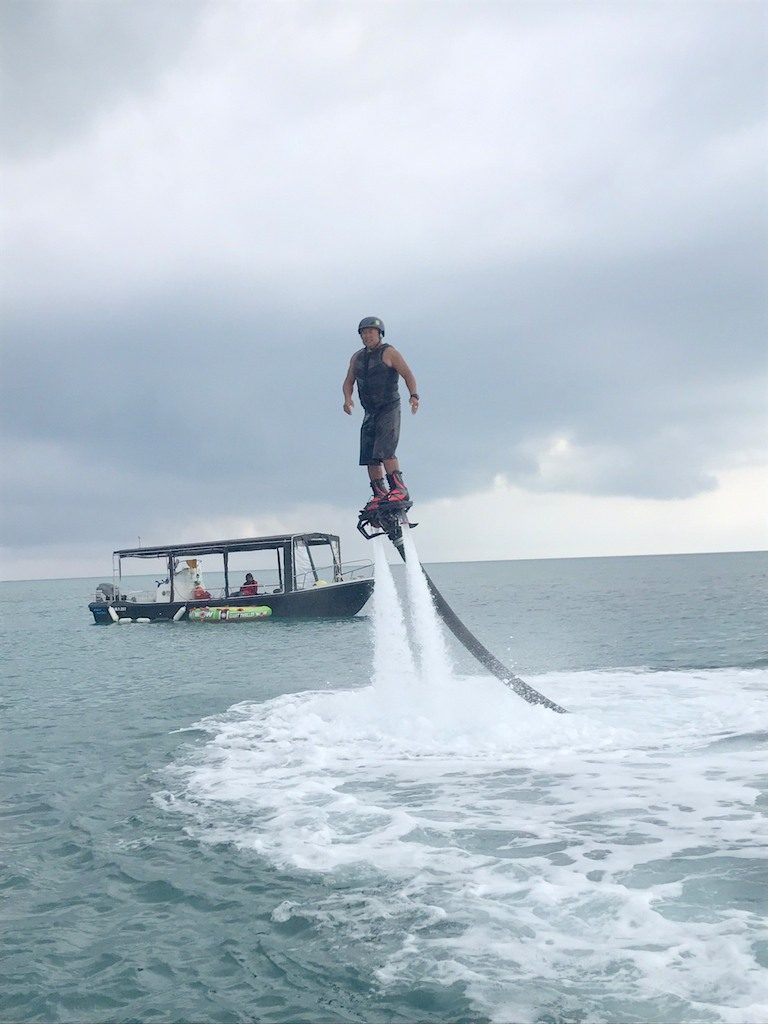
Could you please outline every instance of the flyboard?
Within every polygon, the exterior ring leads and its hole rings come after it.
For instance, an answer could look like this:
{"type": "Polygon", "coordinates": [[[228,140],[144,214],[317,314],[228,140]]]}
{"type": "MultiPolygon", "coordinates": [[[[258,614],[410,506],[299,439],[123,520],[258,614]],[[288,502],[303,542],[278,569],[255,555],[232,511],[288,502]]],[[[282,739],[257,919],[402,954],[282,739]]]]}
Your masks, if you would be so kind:
{"type": "MultiPolygon", "coordinates": [[[[502,682],[530,704],[542,705],[558,713],[568,713],[565,709],[536,690],[512,672],[487,649],[461,621],[443,597],[422,565],[422,570],[437,611],[445,624],[455,636],[478,661],[502,682]]],[[[360,510],[357,528],[366,539],[386,535],[395,546],[404,562],[406,558],[403,539],[403,527],[412,528],[419,524],[409,522],[407,514],[412,503],[408,502],[384,502],[376,509],[370,511],[360,510]]]]}

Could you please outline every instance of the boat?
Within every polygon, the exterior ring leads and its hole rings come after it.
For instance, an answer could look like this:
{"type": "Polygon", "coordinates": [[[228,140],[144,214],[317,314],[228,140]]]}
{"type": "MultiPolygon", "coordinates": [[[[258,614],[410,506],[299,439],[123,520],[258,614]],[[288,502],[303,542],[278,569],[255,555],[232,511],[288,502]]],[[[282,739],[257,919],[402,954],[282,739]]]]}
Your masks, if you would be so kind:
{"type": "Polygon", "coordinates": [[[213,622],[352,617],[363,608],[374,590],[371,561],[342,563],[339,536],[314,532],[121,549],[113,552],[113,581],[98,584],[95,599],[88,604],[96,624],[132,622],[213,622]],[[263,570],[258,570],[263,582],[243,586],[234,581],[230,561],[232,554],[275,551],[275,568],[265,574],[271,578],[265,583],[263,570]],[[123,562],[130,559],[161,560],[162,568],[153,590],[129,591],[123,572],[123,562]],[[223,564],[224,587],[204,588],[202,560],[205,556],[220,556],[223,564]],[[217,614],[189,614],[198,609],[221,609],[217,614]],[[247,611],[259,608],[259,613],[247,611]]]}

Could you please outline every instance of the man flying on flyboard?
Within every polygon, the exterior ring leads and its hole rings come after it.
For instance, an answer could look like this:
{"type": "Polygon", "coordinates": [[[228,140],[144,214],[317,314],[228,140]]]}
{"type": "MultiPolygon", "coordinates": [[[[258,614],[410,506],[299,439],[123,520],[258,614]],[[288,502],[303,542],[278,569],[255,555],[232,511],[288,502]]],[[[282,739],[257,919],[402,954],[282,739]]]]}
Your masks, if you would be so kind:
{"type": "Polygon", "coordinates": [[[353,387],[357,383],[358,394],[365,413],[361,428],[359,464],[367,467],[373,497],[361,511],[359,527],[370,526],[388,531],[385,524],[403,517],[411,505],[410,495],[404,483],[396,454],[400,428],[400,413],[399,378],[402,377],[408,389],[411,412],[415,414],[420,406],[415,378],[402,355],[391,345],[383,341],[386,328],[378,317],[365,317],[359,324],[358,331],[364,346],[353,354],[343,384],[344,412],[351,416],[353,405],[353,387]]]}
{"type": "MultiPolygon", "coordinates": [[[[352,356],[343,384],[344,412],[350,415],[354,404],[352,395],[355,382],[365,414],[361,428],[360,465],[367,466],[373,496],[359,514],[358,529],[368,540],[386,533],[405,560],[403,525],[415,526],[406,520],[411,501],[395,454],[399,438],[400,416],[399,377],[403,378],[408,389],[411,411],[415,414],[420,406],[415,377],[400,353],[383,340],[385,332],[383,321],[375,317],[365,317],[357,327],[364,346],[352,356]],[[389,489],[384,484],[385,470],[389,489]]],[[[437,612],[457,638],[490,672],[529,703],[542,705],[558,713],[565,713],[565,709],[534,689],[508,669],[474,636],[454,613],[422,566],[422,570],[437,612]]]]}

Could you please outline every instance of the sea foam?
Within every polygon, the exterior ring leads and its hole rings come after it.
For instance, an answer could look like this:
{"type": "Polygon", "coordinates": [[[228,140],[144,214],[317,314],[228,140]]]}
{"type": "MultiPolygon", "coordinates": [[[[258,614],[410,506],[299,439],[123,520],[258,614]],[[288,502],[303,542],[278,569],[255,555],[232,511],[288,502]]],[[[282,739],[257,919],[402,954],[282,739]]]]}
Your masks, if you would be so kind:
{"type": "Polygon", "coordinates": [[[383,988],[420,984],[459,985],[479,1012],[497,1021],[723,1021],[729,1024],[765,1017],[768,998],[764,962],[768,931],[755,906],[763,885],[767,832],[754,778],[764,769],[765,733],[754,727],[768,715],[768,671],[550,673],[539,682],[572,712],[564,716],[526,704],[493,678],[456,675],[410,537],[406,536],[408,608],[403,607],[381,544],[376,546],[373,663],[369,681],[355,690],[291,694],[263,703],[242,703],[197,725],[209,736],[205,746],[169,773],[175,808],[186,812],[200,841],[231,843],[284,871],[339,880],[311,903],[275,907],[278,921],[298,915],[343,935],[346,949],[375,950],[373,972],[383,988]]]}

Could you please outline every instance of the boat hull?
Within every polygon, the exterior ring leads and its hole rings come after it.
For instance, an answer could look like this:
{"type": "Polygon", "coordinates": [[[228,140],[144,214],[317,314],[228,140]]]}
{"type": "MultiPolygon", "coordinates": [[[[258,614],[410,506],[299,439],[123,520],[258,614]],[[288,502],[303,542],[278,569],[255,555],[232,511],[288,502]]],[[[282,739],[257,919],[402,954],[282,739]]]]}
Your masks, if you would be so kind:
{"type": "Polygon", "coordinates": [[[185,621],[192,608],[255,607],[268,607],[271,611],[271,618],[302,619],[351,617],[361,610],[372,594],[374,583],[373,579],[363,579],[283,593],[259,594],[250,597],[236,596],[198,601],[138,603],[121,601],[107,602],[92,602],[88,605],[96,624],[111,625],[118,619],[145,620],[152,622],[185,621]]]}

